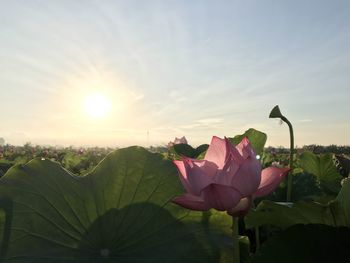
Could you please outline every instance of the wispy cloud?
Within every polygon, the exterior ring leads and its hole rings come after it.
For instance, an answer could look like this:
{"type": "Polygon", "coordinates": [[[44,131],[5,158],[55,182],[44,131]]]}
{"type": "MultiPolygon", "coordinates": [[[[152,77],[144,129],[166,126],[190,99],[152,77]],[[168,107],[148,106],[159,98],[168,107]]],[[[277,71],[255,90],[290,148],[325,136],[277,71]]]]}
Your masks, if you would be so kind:
{"type": "Polygon", "coordinates": [[[219,118],[207,118],[205,119],[199,119],[189,124],[181,125],[180,124],[179,128],[184,129],[190,129],[202,127],[207,127],[216,126],[223,123],[224,121],[223,119],[219,118]]]}
{"type": "Polygon", "coordinates": [[[204,125],[209,125],[222,123],[224,120],[220,118],[207,118],[205,119],[200,119],[196,121],[198,123],[204,125]]]}
{"type": "Polygon", "coordinates": [[[312,119],[302,119],[300,120],[299,121],[299,122],[304,123],[308,123],[312,122],[312,119]]]}

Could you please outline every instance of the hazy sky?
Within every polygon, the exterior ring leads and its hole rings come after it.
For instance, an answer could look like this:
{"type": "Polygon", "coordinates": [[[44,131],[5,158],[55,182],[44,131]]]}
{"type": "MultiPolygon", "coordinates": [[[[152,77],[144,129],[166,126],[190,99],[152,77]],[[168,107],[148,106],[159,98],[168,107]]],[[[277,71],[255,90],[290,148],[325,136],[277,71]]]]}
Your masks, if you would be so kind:
{"type": "Polygon", "coordinates": [[[0,0],[0,136],[13,145],[25,143],[59,145],[141,145],[166,143],[174,138],[185,135],[191,144],[209,143],[212,135],[232,136],[252,127],[268,133],[268,146],[289,145],[287,125],[280,126],[277,120],[268,118],[270,110],[277,104],[294,125],[297,145],[312,144],[350,144],[350,1],[266,1],[208,1],[126,0],[122,1],[32,0],[0,0]],[[104,118],[94,119],[84,110],[84,98],[95,92],[106,95],[111,103],[111,110],[104,118]]]}

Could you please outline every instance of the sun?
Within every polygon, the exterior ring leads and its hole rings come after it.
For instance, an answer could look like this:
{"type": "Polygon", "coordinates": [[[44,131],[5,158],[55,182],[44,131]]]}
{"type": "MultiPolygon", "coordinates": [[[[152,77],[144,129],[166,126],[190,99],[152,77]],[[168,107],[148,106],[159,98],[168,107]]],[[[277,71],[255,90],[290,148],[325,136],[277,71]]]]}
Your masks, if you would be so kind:
{"type": "Polygon", "coordinates": [[[112,105],[111,101],[103,94],[101,93],[91,93],[85,97],[84,104],[84,108],[86,113],[91,117],[95,119],[99,119],[104,117],[111,111],[112,105]]]}

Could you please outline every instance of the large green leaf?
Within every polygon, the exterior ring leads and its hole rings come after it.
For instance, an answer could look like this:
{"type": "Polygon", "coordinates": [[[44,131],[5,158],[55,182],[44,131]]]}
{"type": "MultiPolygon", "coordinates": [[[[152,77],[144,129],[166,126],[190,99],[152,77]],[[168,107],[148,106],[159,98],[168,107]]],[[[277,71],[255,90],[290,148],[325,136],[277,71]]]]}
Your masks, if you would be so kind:
{"type": "Polygon", "coordinates": [[[232,144],[233,143],[235,145],[239,144],[244,137],[247,137],[256,153],[257,154],[261,155],[265,145],[267,139],[267,135],[264,133],[259,131],[252,128],[250,128],[243,134],[242,135],[238,135],[232,138],[229,138],[232,144]]]}
{"type": "Polygon", "coordinates": [[[214,246],[219,247],[220,251],[220,262],[231,262],[233,257],[232,226],[232,218],[228,214],[211,209],[202,213],[202,223],[204,227],[211,234],[208,237],[208,241],[214,246]],[[209,230],[212,226],[216,226],[215,230],[209,230]]]}
{"type": "Polygon", "coordinates": [[[348,178],[349,179],[344,179],[341,191],[340,192],[334,201],[330,202],[329,206],[336,222],[336,225],[340,226],[341,225],[350,227],[350,179],[348,178]]]}
{"type": "Polygon", "coordinates": [[[6,204],[1,206],[12,215],[11,226],[5,227],[1,224],[0,235],[10,229],[9,246],[7,250],[2,252],[2,262],[33,262],[37,263],[46,262],[215,262],[220,255],[207,238],[210,228],[203,227],[201,213],[189,211],[171,203],[172,197],[183,192],[176,170],[170,161],[163,160],[161,155],[150,153],[141,147],[131,147],[111,153],[89,174],[83,177],[74,176],[57,163],[48,160],[36,159],[26,164],[13,167],[0,179],[0,198],[8,198],[13,204],[13,208],[6,204]]]}
{"type": "Polygon", "coordinates": [[[335,200],[326,205],[314,202],[299,202],[290,206],[265,200],[260,203],[255,211],[252,211],[246,216],[245,221],[247,228],[251,228],[263,225],[274,225],[282,228],[286,228],[295,224],[322,224],[334,226],[345,226],[350,227],[350,179],[344,181],[342,188],[335,200]]]}
{"type": "Polygon", "coordinates": [[[260,226],[265,225],[272,225],[277,226],[282,228],[286,228],[291,226],[295,224],[306,224],[313,223],[328,224],[332,225],[332,217],[329,210],[328,210],[327,206],[318,203],[312,202],[299,202],[290,207],[287,205],[282,204],[273,202],[268,200],[265,200],[260,203],[255,211],[251,211],[245,218],[246,227],[251,228],[260,226]]]}
{"type": "Polygon", "coordinates": [[[13,213],[12,212],[13,207],[13,203],[11,199],[5,198],[0,198],[0,226],[4,228],[4,231],[0,230],[0,241],[1,239],[0,248],[0,262],[3,262],[4,258],[5,258],[6,254],[9,244],[8,240],[10,239],[11,229],[11,225],[13,213]]]}
{"type": "Polygon", "coordinates": [[[196,154],[196,158],[197,158],[202,154],[206,152],[209,146],[208,144],[201,144],[203,145],[199,145],[195,150],[196,154]]]}
{"type": "Polygon", "coordinates": [[[333,262],[348,262],[350,257],[349,247],[350,245],[350,228],[342,227],[334,227],[315,224],[317,225],[296,225],[284,231],[277,236],[271,238],[264,243],[261,248],[256,254],[253,259],[254,263],[288,263],[333,262]]]}
{"type": "Polygon", "coordinates": [[[172,148],[172,150],[176,155],[177,158],[181,158],[182,156],[191,157],[189,158],[194,158],[195,154],[195,149],[191,146],[187,144],[175,144],[172,148]]]}
{"type": "Polygon", "coordinates": [[[333,194],[337,194],[341,187],[340,183],[342,179],[342,177],[338,172],[333,162],[333,158],[332,154],[316,155],[310,152],[303,152],[300,157],[300,165],[305,171],[314,175],[318,178],[321,188],[328,192],[333,194]]]}
{"type": "Polygon", "coordinates": [[[197,147],[198,148],[193,148],[193,147],[187,144],[175,144],[170,151],[174,153],[175,154],[175,158],[182,158],[182,156],[185,156],[191,158],[197,158],[208,149],[209,144],[203,144],[197,147]]]}

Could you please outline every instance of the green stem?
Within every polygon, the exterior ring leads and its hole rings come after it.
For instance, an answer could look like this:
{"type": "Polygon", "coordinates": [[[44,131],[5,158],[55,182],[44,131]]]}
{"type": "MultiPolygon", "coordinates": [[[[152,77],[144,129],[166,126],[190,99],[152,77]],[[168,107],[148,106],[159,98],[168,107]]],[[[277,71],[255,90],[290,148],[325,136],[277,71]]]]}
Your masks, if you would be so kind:
{"type": "Polygon", "coordinates": [[[292,181],[293,173],[292,175],[293,167],[294,148],[294,136],[292,124],[290,122],[286,117],[282,116],[281,119],[285,122],[286,122],[289,128],[290,136],[290,151],[289,166],[290,170],[288,175],[287,184],[287,202],[291,202],[292,186],[292,181]]]}
{"type": "Polygon", "coordinates": [[[233,263],[240,263],[240,258],[239,241],[239,227],[238,223],[239,219],[238,217],[232,217],[232,223],[233,221],[232,228],[233,246],[233,263]]]}
{"type": "Polygon", "coordinates": [[[260,240],[259,227],[255,227],[255,232],[256,246],[256,250],[257,252],[260,248],[260,240]]]}
{"type": "MultiPolygon", "coordinates": [[[[260,236],[259,227],[257,226],[255,227],[254,228],[255,235],[256,247],[255,252],[257,252],[260,248],[260,236]]],[[[253,201],[252,206],[252,207],[255,212],[255,205],[253,201]]]]}

